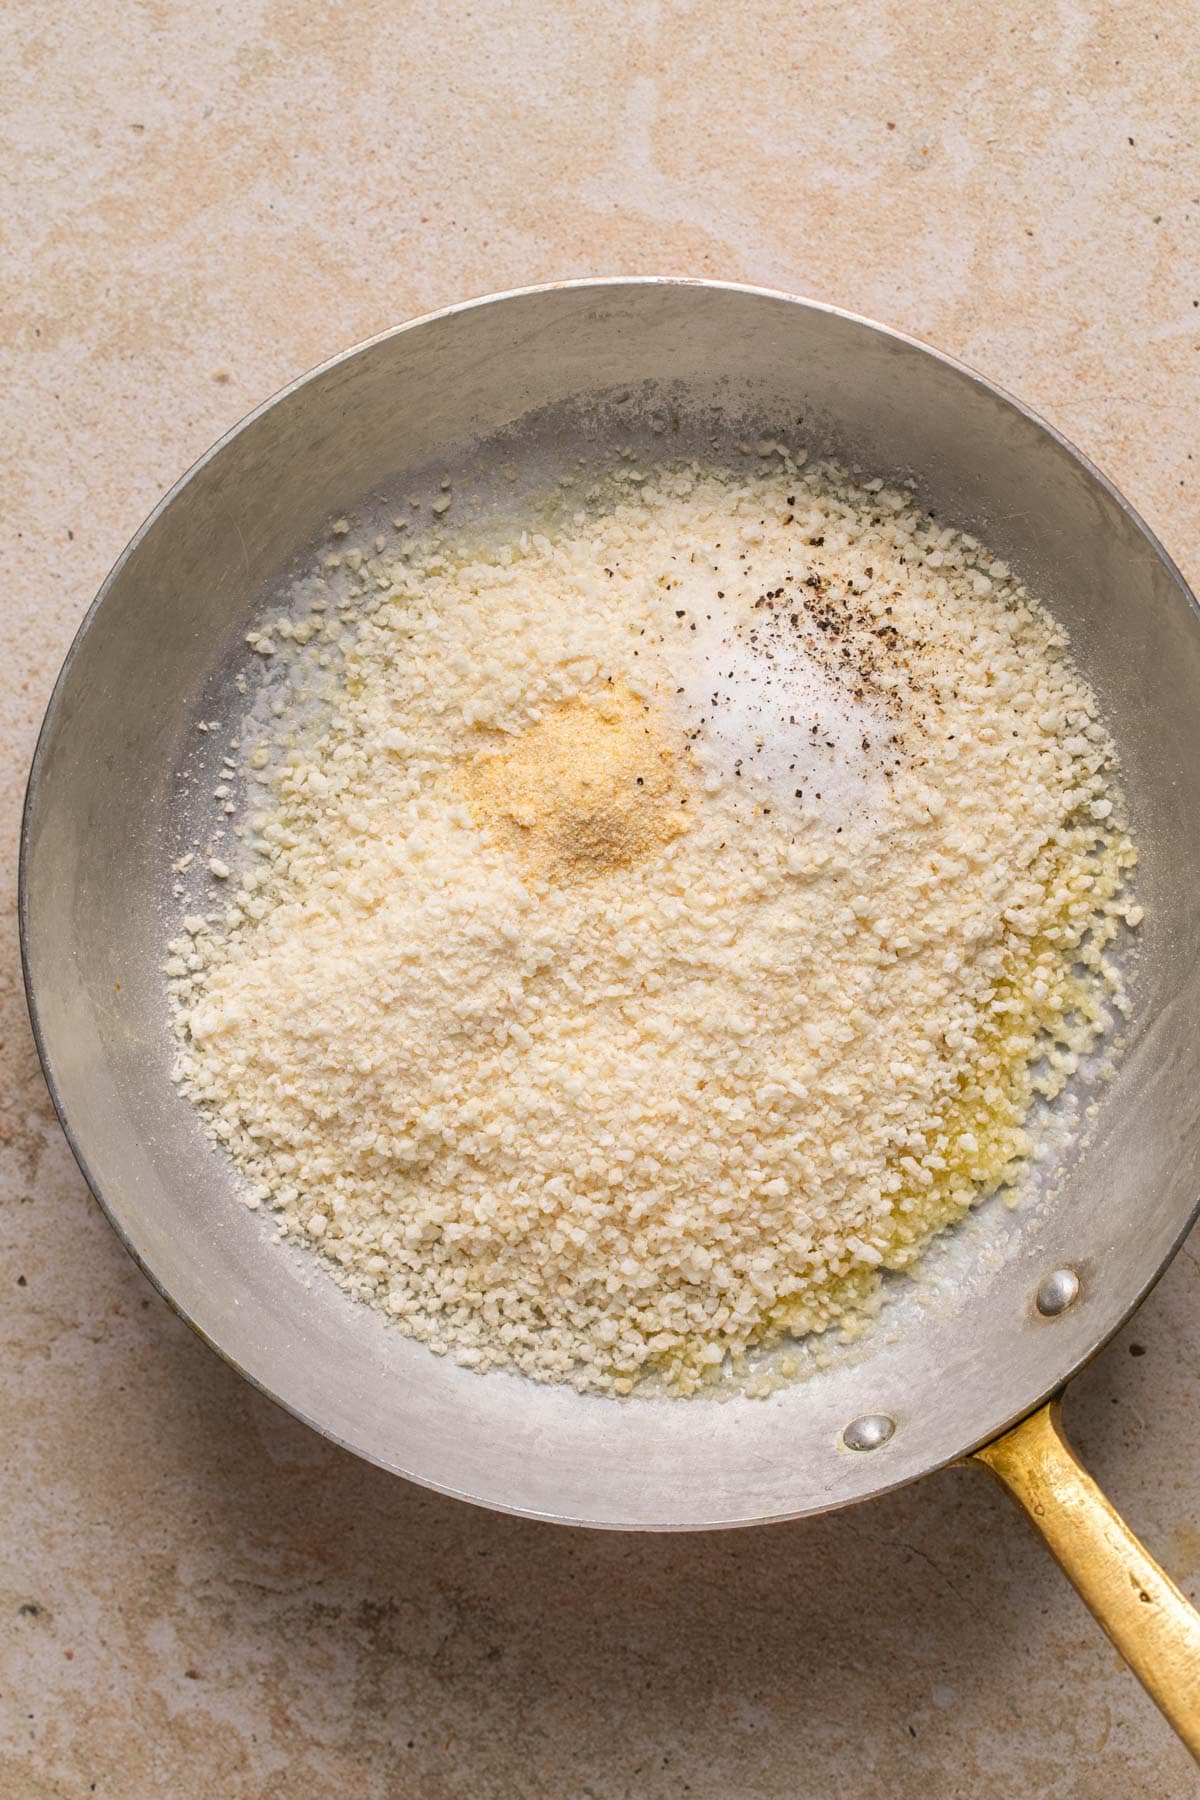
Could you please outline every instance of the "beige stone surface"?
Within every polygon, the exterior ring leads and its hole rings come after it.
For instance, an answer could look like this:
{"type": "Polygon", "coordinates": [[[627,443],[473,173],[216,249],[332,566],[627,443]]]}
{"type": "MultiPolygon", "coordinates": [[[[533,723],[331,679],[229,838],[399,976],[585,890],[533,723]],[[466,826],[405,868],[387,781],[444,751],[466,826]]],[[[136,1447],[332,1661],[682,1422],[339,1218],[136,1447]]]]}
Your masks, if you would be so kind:
{"type": "MultiPolygon", "coordinates": [[[[1192,1765],[1021,1522],[979,1474],[952,1471],[869,1508],[792,1527],[687,1539],[577,1535],[479,1512],[401,1484],[331,1448],[252,1392],[192,1338],[131,1266],[90,1200],[52,1120],[19,994],[11,877],[23,774],[59,659],[106,568],[165,486],[250,405],[316,360],[407,315],[483,291],[576,273],[692,272],[783,286],[878,315],[960,354],[1043,410],[1112,474],[1195,577],[1200,571],[1193,448],[1200,395],[1196,10],[1181,0],[1092,0],[719,4],[717,0],[309,5],[302,0],[137,0],[125,7],[9,0],[3,105],[4,654],[0,669],[0,799],[7,875],[0,999],[2,1440],[0,1574],[0,1795],[9,1800],[81,1795],[423,1800],[814,1797],[1188,1796],[1200,1788],[1192,1765]]],[[[1187,1247],[1136,1321],[1079,1382],[1068,1408],[1078,1441],[1133,1522],[1193,1596],[1200,1593],[1200,1259],[1187,1247]]]]}

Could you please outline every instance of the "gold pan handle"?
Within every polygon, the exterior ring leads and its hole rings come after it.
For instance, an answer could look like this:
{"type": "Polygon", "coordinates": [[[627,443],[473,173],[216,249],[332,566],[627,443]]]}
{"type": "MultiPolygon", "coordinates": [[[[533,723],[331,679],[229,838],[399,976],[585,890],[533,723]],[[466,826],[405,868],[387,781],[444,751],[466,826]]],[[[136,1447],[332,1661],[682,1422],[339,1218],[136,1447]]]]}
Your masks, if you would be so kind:
{"type": "Polygon", "coordinates": [[[1058,1401],[1052,1402],[979,1451],[971,1458],[990,1469],[1024,1511],[1107,1634],[1191,1752],[1200,1761],[1200,1615],[1139,1542],[1075,1456],[1061,1429],[1058,1401]]]}

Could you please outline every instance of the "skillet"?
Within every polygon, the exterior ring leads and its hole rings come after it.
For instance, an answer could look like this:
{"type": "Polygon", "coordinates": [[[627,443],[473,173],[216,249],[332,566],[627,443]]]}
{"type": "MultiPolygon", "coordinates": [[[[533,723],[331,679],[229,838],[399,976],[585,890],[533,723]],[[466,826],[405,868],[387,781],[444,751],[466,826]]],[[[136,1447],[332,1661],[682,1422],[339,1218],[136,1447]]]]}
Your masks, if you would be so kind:
{"type": "Polygon", "coordinates": [[[82,1171],[126,1246],[183,1317],[252,1382],[330,1438],[392,1471],[467,1500],[557,1522],[625,1529],[702,1529],[788,1519],[855,1502],[972,1455],[1008,1486],[1194,1754],[1200,1755],[1200,1619],[1096,1490],[1063,1440],[1056,1397],[1137,1306],[1189,1230],[1200,1193],[1200,909],[1200,614],[1177,569],[1114,487],[1051,428],[975,373],[912,339],[830,307],[760,290],[681,279],[620,279],[531,288],[434,313],[346,352],[278,394],[225,437],[165,498],[122,555],[81,627],[51,698],[30,774],[22,837],[20,917],[29,1006],[50,1091],[82,1171]],[[1019,1208],[984,1205],[931,1254],[925,1276],[898,1291],[863,1345],[764,1401],[607,1400],[496,1373],[482,1379],[410,1340],[270,1242],[262,1220],[236,1202],[236,1180],[169,1079],[171,1048],[161,963],[180,916],[170,869],[247,704],[238,690],[248,628],[278,608],[333,517],[369,512],[448,477],[486,511],[515,461],[532,482],[639,436],[666,416],[685,442],[707,443],[773,424],[892,481],[915,479],[922,505],[990,544],[1064,623],[1116,741],[1141,858],[1137,886],[1147,917],[1131,981],[1135,1006],[1115,1076],[1094,1089],[1097,1117],[1019,1208]]]}

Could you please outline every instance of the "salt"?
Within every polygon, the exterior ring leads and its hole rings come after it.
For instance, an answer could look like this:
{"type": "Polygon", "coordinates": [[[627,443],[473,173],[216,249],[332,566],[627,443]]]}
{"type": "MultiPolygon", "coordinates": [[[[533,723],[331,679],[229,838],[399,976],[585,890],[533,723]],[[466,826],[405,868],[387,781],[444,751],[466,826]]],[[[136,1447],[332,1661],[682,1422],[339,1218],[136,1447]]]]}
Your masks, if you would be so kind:
{"type": "Polygon", "coordinates": [[[684,692],[674,696],[684,729],[693,739],[693,755],[712,791],[721,784],[739,781],[748,795],[797,825],[815,818],[828,825],[879,831],[893,807],[879,749],[889,734],[883,710],[835,680],[806,645],[801,629],[755,630],[763,615],[754,611],[754,595],[736,591],[734,573],[687,568],[673,594],[688,627],[664,645],[664,655],[684,692]]]}

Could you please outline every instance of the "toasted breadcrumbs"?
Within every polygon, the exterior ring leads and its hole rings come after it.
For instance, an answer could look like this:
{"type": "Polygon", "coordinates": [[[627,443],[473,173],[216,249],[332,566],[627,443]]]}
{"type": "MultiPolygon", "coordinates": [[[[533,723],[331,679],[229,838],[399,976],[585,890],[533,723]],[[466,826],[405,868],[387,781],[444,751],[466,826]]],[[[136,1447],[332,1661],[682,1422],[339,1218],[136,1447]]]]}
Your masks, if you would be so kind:
{"type": "Polygon", "coordinates": [[[339,1283],[460,1363],[624,1395],[643,1382],[683,1395],[743,1372],[749,1351],[860,1319],[886,1270],[909,1268],[934,1233],[1022,1174],[1034,1097],[1054,1098],[1126,1003],[1109,945],[1141,916],[1126,885],[1134,864],[1109,739],[1058,627],[1002,563],[918,510],[912,497],[775,445],[739,474],[683,463],[623,476],[590,511],[546,533],[404,537],[402,553],[337,550],[322,561],[330,597],[255,632],[251,648],[284,663],[291,697],[336,655],[341,667],[319,728],[289,698],[241,751],[267,796],[244,826],[244,864],[212,864],[214,914],[188,917],[168,964],[180,1047],[176,1077],[286,1236],[314,1245],[339,1283]]]}

